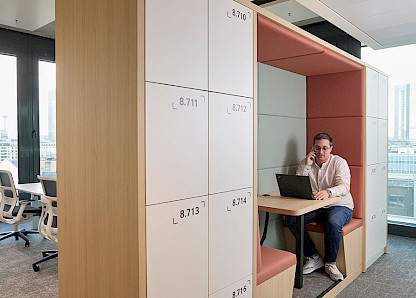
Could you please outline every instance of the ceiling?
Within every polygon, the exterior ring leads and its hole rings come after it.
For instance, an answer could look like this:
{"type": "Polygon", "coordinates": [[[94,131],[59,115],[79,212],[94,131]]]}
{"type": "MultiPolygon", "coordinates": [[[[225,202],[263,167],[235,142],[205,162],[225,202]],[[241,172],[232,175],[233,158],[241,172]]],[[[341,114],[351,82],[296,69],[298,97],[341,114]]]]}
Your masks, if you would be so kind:
{"type": "Polygon", "coordinates": [[[0,27],[22,32],[38,35],[50,38],[55,38],[55,0],[0,0],[0,27]]]}
{"type": "Polygon", "coordinates": [[[299,22],[309,23],[314,22],[313,17],[318,21],[320,16],[355,38],[374,49],[386,48],[416,43],[416,0],[303,0],[277,0],[263,5],[266,9],[289,21],[298,25],[299,22]]]}

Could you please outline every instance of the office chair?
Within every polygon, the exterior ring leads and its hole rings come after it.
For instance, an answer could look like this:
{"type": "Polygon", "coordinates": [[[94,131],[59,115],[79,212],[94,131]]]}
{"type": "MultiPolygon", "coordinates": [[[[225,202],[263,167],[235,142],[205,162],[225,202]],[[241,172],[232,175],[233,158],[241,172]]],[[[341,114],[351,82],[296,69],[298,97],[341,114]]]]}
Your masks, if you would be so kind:
{"type": "MultiPolygon", "coordinates": [[[[56,178],[48,177],[44,177],[38,176],[38,178],[41,182],[44,194],[41,199],[42,209],[41,217],[39,223],[38,229],[40,234],[45,238],[58,243],[57,233],[58,235],[57,220],[57,195],[56,178]]],[[[59,252],[56,250],[51,250],[42,252],[43,258],[38,260],[32,264],[33,270],[38,273],[39,269],[38,264],[57,257],[59,252]]]]}
{"type": "Polygon", "coordinates": [[[14,225],[14,232],[2,233],[1,236],[0,241],[14,236],[17,241],[19,237],[25,240],[25,247],[29,246],[29,240],[26,235],[34,233],[38,233],[37,231],[19,230],[19,225],[33,220],[33,217],[41,215],[41,209],[27,205],[30,203],[36,201],[30,199],[30,194],[22,193],[20,194],[16,191],[15,186],[11,172],[6,170],[0,170],[0,221],[5,223],[14,225]]]}

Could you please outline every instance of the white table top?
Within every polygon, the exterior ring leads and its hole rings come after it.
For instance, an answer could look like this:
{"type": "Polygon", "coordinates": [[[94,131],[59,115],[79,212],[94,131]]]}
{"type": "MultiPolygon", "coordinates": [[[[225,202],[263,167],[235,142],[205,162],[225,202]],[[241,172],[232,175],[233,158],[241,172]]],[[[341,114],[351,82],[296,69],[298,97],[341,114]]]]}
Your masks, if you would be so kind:
{"type": "Polygon", "coordinates": [[[40,182],[38,183],[29,183],[19,184],[15,185],[15,188],[19,191],[30,193],[34,195],[38,195],[39,196],[43,195],[43,191],[41,183],[40,182]]]}

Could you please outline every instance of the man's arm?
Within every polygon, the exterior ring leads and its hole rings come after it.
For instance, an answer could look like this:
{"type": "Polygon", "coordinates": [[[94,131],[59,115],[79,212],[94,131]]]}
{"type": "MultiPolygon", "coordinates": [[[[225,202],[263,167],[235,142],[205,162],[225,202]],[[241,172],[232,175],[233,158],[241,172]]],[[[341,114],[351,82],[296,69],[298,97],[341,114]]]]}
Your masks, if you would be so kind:
{"type": "Polygon", "coordinates": [[[305,159],[301,161],[296,171],[296,175],[301,176],[309,176],[309,173],[311,169],[311,166],[309,165],[305,165],[305,159]]]}
{"type": "Polygon", "coordinates": [[[328,189],[332,192],[332,196],[343,196],[347,195],[350,191],[350,180],[351,176],[350,174],[350,170],[347,163],[344,159],[340,159],[335,165],[335,186],[328,189]]]}

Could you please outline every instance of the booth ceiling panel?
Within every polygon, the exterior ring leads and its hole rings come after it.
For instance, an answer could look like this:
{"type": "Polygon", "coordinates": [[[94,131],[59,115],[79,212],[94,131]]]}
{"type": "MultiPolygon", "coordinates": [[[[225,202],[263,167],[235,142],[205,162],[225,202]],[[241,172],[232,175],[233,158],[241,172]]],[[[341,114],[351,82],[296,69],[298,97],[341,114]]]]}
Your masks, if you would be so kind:
{"type": "Polygon", "coordinates": [[[263,17],[259,16],[258,21],[258,61],[263,62],[290,57],[322,52],[325,51],[323,47],[310,41],[287,29],[263,17]]]}
{"type": "Polygon", "coordinates": [[[308,55],[289,58],[263,62],[269,65],[273,66],[306,76],[310,76],[343,72],[353,71],[362,69],[362,66],[329,50],[325,50],[325,51],[321,53],[308,55]]]}

